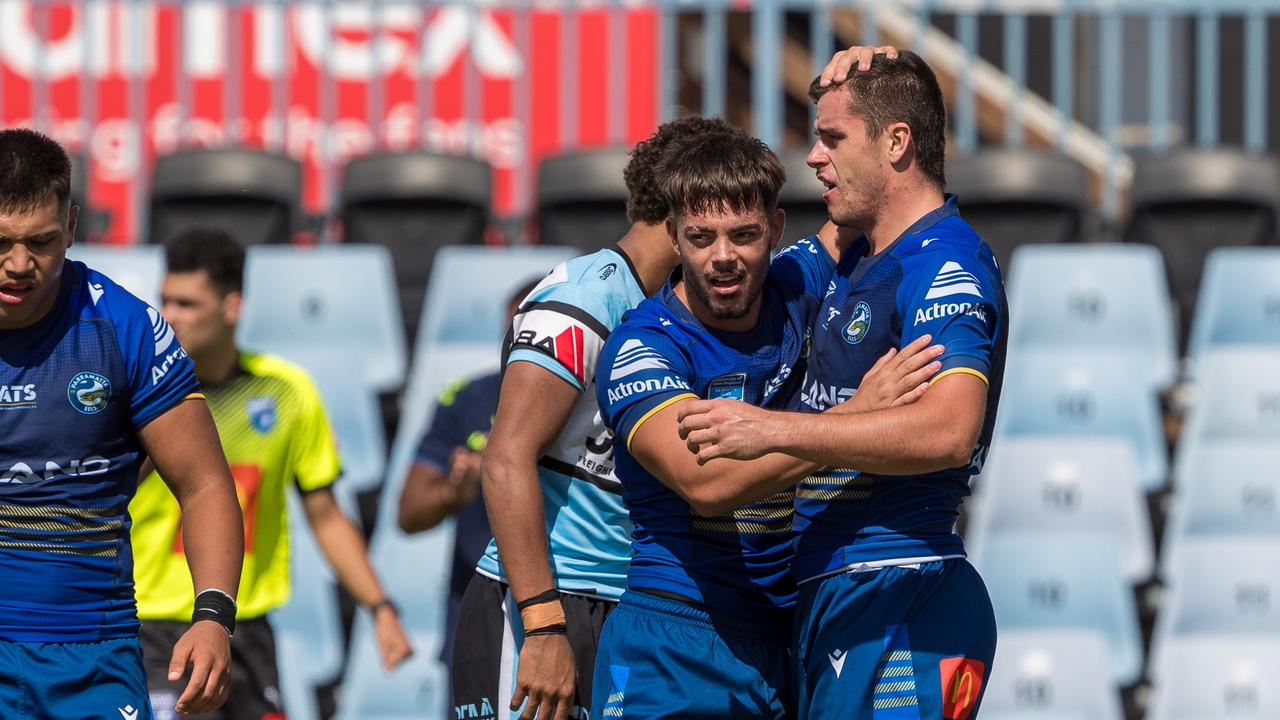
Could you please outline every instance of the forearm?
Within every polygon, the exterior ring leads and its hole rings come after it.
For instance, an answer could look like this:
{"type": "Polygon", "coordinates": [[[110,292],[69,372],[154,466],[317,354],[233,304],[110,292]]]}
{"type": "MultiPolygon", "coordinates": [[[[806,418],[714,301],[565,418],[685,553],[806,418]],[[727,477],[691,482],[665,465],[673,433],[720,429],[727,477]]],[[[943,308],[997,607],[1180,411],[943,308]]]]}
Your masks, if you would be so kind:
{"type": "Polygon", "coordinates": [[[517,599],[525,599],[555,586],[550,562],[542,492],[534,461],[527,458],[523,460],[505,456],[494,456],[486,455],[481,467],[482,487],[491,527],[510,588],[517,599]]]}
{"type": "Polygon", "coordinates": [[[370,562],[363,536],[353,523],[335,506],[332,512],[326,513],[325,517],[312,520],[311,527],[318,544],[342,584],[360,604],[367,607],[385,598],[385,593],[370,562]]]}
{"type": "Polygon", "coordinates": [[[822,465],[782,453],[771,453],[753,460],[743,461],[728,459],[716,459],[699,466],[680,481],[685,487],[683,493],[697,512],[704,516],[720,515],[740,507],[762,500],[791,487],[822,465]]]}
{"type": "Polygon", "coordinates": [[[821,466],[854,468],[862,472],[901,475],[927,473],[961,466],[967,463],[973,447],[972,433],[938,408],[917,404],[866,413],[845,414],[827,413],[821,414],[775,413],[773,432],[769,433],[769,449],[816,463],[821,466]]]}
{"type": "Polygon", "coordinates": [[[413,476],[406,482],[399,505],[398,524],[405,533],[423,532],[436,526],[448,517],[456,513],[462,503],[460,494],[448,486],[442,475],[436,471],[436,478],[419,480],[413,476]]]}
{"type": "Polygon", "coordinates": [[[241,512],[229,476],[224,483],[209,482],[178,497],[183,520],[182,531],[185,552],[196,592],[211,588],[219,589],[235,597],[240,579],[243,559],[244,526],[241,512]]]}

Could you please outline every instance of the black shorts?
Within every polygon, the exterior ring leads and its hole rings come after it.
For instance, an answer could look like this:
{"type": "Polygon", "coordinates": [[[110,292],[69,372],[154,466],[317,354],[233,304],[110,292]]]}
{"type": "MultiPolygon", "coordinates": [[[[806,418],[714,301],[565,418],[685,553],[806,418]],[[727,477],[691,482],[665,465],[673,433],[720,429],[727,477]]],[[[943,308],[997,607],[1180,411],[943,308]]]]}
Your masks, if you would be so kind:
{"type": "Polygon", "coordinates": [[[166,621],[143,621],[140,634],[150,698],[157,720],[284,720],[284,713],[279,684],[274,637],[266,618],[238,621],[231,645],[231,683],[227,701],[219,710],[203,715],[178,715],[173,707],[190,679],[185,675],[178,683],[170,683],[167,678],[173,647],[190,626],[188,622],[166,621]]]}
{"type": "MultiPolygon", "coordinates": [[[[476,573],[468,585],[459,610],[450,670],[455,717],[504,717],[512,695],[516,678],[519,643],[510,621],[518,612],[506,584],[476,573]]],[[[607,616],[617,605],[616,601],[561,592],[569,638],[577,667],[577,685],[574,709],[569,718],[587,717],[590,708],[594,666],[601,630],[607,616]]]]}

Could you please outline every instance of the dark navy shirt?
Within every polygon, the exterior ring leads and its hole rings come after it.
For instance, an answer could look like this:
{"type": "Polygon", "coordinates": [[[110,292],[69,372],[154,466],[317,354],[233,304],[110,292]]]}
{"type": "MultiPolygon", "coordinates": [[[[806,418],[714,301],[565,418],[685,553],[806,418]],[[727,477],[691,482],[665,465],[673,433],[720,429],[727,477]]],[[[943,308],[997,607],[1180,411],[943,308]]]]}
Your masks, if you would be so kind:
{"type": "Polygon", "coordinates": [[[991,441],[1003,375],[1008,324],[1008,310],[1001,275],[990,249],[958,213],[954,196],[949,196],[944,205],[919,220],[885,250],[871,257],[865,237],[844,252],[819,313],[812,352],[802,392],[802,402],[809,410],[822,411],[851,397],[864,374],[890,348],[900,348],[927,333],[946,347],[937,379],[959,372],[979,376],[988,386],[985,420],[969,465],[919,476],[875,476],[851,470],[829,469],[803,480],[797,488],[795,527],[797,535],[796,577],[801,581],[863,563],[886,564],[964,555],[963,541],[953,530],[960,504],[969,493],[968,479],[979,471],[991,441]]]}
{"type": "Polygon", "coordinates": [[[101,274],[73,261],[66,261],[55,306],[42,320],[27,328],[0,331],[0,639],[23,642],[87,642],[136,636],[138,625],[134,600],[128,505],[136,489],[142,452],[136,431],[193,393],[197,389],[194,367],[160,314],[101,274]]]}

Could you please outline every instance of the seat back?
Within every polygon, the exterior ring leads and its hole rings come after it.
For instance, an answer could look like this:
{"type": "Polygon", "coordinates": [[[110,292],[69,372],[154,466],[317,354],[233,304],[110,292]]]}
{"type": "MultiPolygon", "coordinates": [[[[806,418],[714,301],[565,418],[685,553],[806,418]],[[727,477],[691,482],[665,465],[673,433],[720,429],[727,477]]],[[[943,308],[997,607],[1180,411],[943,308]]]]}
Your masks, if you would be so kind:
{"type": "Polygon", "coordinates": [[[438,249],[452,245],[481,245],[484,239],[492,197],[492,170],[486,162],[475,158],[418,151],[377,154],[354,159],[344,168],[341,207],[345,242],[384,245],[391,253],[406,337],[413,338],[421,314],[423,298],[438,249]]]}
{"type": "Polygon", "coordinates": [[[245,302],[236,340],[244,347],[298,357],[339,354],[357,358],[360,372],[351,380],[379,390],[391,390],[402,385],[405,371],[405,340],[394,288],[391,254],[384,247],[373,245],[335,245],[309,248],[259,246],[249,250],[245,274],[245,302]]]}
{"type": "Polygon", "coordinates": [[[786,212],[784,234],[778,247],[784,247],[806,237],[817,233],[829,219],[826,203],[822,196],[827,189],[817,178],[814,170],[806,164],[807,151],[785,152],[782,157],[787,179],[779,194],[777,205],[786,212]]]}
{"type": "Polygon", "coordinates": [[[1089,533],[1111,538],[1114,552],[1119,556],[1127,578],[1136,584],[1152,575],[1154,554],[1145,498],[1140,485],[1140,476],[1131,444],[1116,438],[1065,438],[1030,436],[1004,439],[993,446],[977,486],[966,537],[968,549],[977,554],[986,538],[1003,533],[1089,533]]]}
{"type": "Polygon", "coordinates": [[[982,718],[998,717],[1033,720],[1075,717],[1097,720],[1123,720],[1118,692],[1107,670],[1108,657],[1105,638],[1099,632],[1070,630],[1054,631],[1001,630],[992,670],[981,708],[982,718]]]}
{"type": "Polygon", "coordinates": [[[1247,348],[1257,346],[1280,350],[1280,248],[1251,247],[1247,248],[1219,248],[1210,252],[1206,263],[1188,348],[1189,373],[1193,378],[1197,376],[1205,355],[1211,349],[1247,348]]]}
{"type": "Polygon", "coordinates": [[[991,247],[1001,268],[1008,268],[1014,250],[1027,242],[1048,243],[1078,242],[1084,239],[1089,221],[1088,173],[1082,165],[1066,157],[1029,149],[991,148],[966,157],[950,158],[947,163],[948,191],[957,193],[961,215],[991,247]]]}
{"type": "Polygon", "coordinates": [[[1275,681],[1280,675],[1280,642],[1275,639],[1205,637],[1201,638],[1178,638],[1163,649],[1162,654],[1153,659],[1153,665],[1162,668],[1155,679],[1153,701],[1148,717],[1152,720],[1205,720],[1225,718],[1255,720],[1280,717],[1280,684],[1275,681]]]}
{"type": "Polygon", "coordinates": [[[1174,321],[1162,260],[1158,250],[1147,246],[1111,244],[1068,245],[1023,245],[1014,252],[1009,274],[1009,304],[1011,308],[1010,352],[1017,352],[1022,349],[1103,350],[1133,358],[1133,374],[1143,373],[1154,388],[1173,384],[1177,371],[1177,351],[1174,321]]]}
{"type": "Polygon", "coordinates": [[[1126,440],[1134,447],[1143,489],[1149,491],[1164,486],[1167,474],[1167,453],[1158,401],[1150,386],[1133,382],[1131,362],[1125,357],[1103,351],[1065,353],[1036,349],[1009,356],[996,432],[1000,438],[1027,436],[1108,437],[1126,440]]]}
{"type": "Polygon", "coordinates": [[[990,592],[998,624],[1003,630],[1014,629],[1040,630],[1059,629],[1098,631],[1106,637],[1111,676],[1117,683],[1128,684],[1139,678],[1142,664],[1142,649],[1133,595],[1123,575],[1118,558],[1108,537],[1084,534],[1073,535],[1011,533],[990,536],[983,544],[980,555],[973,556],[990,592]]]}
{"type": "Polygon", "coordinates": [[[186,149],[157,159],[154,168],[150,214],[150,242],[161,243],[190,228],[213,227],[226,231],[242,245],[291,242],[293,231],[299,227],[302,170],[298,161],[285,156],[247,148],[186,149]]]}
{"type": "Polygon", "coordinates": [[[545,245],[574,246],[587,253],[613,245],[627,232],[631,224],[626,215],[627,190],[623,173],[629,159],[629,149],[619,147],[567,153],[544,159],[539,166],[537,196],[538,243],[545,245]]]}
{"type": "Polygon", "coordinates": [[[88,267],[104,274],[128,291],[157,309],[161,309],[161,292],[165,271],[165,260],[163,250],[160,246],[137,245],[127,246],[73,244],[66,254],[69,259],[84,262],[88,267]]]}

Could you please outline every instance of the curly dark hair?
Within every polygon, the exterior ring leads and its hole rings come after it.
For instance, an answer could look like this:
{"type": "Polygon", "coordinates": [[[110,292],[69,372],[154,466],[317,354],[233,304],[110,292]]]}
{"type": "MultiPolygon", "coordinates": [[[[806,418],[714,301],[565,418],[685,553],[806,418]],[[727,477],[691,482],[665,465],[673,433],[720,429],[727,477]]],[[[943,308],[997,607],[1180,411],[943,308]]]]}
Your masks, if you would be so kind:
{"type": "Polygon", "coordinates": [[[0,210],[15,212],[27,212],[56,201],[60,212],[65,212],[70,204],[71,162],[67,153],[57,142],[34,130],[23,128],[0,130],[0,210]]]}
{"type": "Polygon", "coordinates": [[[188,273],[205,271],[213,285],[223,294],[243,291],[243,278],[246,259],[246,250],[222,229],[210,227],[195,227],[179,233],[165,242],[167,273],[188,273]]]}
{"type": "Polygon", "coordinates": [[[704,213],[720,211],[744,212],[759,206],[770,212],[776,207],[777,198],[785,179],[785,169],[777,155],[762,141],[743,131],[702,135],[664,155],[655,172],[660,188],[673,213],[678,217],[688,213],[704,213]]]}
{"type": "Polygon", "coordinates": [[[662,157],[670,148],[680,146],[692,140],[714,134],[736,132],[736,128],[725,120],[715,117],[686,116],[664,123],[647,139],[638,143],[633,150],[623,176],[628,190],[626,210],[629,221],[656,224],[665,221],[670,213],[670,209],[655,174],[662,157]]]}

